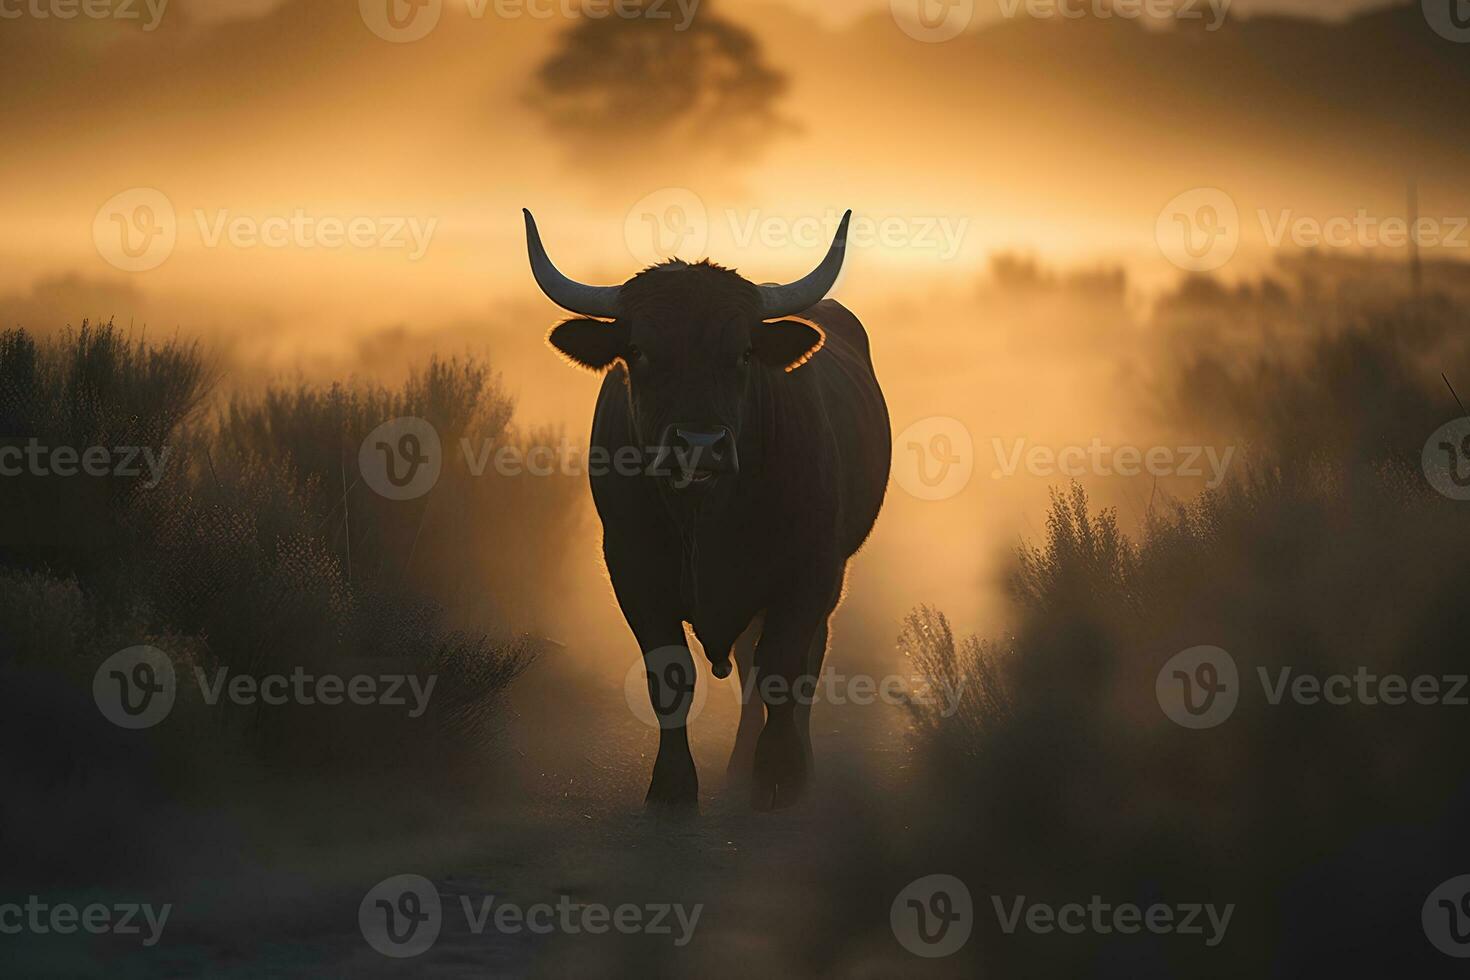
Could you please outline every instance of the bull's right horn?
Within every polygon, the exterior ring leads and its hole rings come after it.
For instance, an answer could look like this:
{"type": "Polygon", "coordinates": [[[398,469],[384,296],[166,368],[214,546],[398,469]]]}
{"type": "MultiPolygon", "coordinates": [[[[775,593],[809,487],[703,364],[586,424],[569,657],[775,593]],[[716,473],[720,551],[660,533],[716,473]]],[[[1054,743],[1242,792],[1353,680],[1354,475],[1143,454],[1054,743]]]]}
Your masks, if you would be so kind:
{"type": "Polygon", "coordinates": [[[529,210],[523,208],[530,264],[536,282],[548,298],[563,309],[586,316],[604,318],[616,318],[619,306],[620,286],[597,286],[580,283],[563,275],[550,260],[544,247],[534,218],[529,210]]]}

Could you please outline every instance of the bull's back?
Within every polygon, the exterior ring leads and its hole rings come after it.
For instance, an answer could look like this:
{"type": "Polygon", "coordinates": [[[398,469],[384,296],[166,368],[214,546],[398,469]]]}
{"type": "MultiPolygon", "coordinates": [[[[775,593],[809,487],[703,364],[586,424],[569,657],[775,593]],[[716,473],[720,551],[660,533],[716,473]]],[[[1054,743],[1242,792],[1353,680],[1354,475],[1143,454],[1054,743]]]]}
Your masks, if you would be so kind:
{"type": "Polygon", "coordinates": [[[796,373],[812,371],[811,381],[818,390],[835,450],[840,492],[840,531],[844,553],[850,555],[859,548],[871,530],[881,508],[889,478],[891,455],[891,428],[886,404],[873,366],[868,338],[864,327],[852,313],[835,300],[825,300],[799,315],[819,325],[826,337],[823,349],[796,373]]]}

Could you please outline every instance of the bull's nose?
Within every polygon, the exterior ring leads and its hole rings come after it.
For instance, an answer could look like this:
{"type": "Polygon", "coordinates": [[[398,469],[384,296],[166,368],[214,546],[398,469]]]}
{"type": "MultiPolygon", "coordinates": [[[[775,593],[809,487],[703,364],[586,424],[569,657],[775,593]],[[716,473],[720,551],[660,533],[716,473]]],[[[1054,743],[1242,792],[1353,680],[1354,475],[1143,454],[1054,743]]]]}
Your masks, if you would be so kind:
{"type": "Polygon", "coordinates": [[[660,458],[668,464],[666,468],[677,486],[699,486],[720,475],[734,475],[740,470],[734,435],[727,426],[703,426],[687,423],[674,423],[666,427],[660,441],[660,458]]]}

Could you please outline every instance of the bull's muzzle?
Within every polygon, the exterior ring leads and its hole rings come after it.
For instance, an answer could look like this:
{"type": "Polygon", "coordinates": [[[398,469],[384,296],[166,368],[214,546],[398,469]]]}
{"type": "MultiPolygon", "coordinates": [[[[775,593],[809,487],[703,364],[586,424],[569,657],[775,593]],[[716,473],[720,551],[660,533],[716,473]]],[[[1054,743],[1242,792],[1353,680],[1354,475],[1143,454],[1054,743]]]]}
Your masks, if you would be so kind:
{"type": "Polygon", "coordinates": [[[726,426],[701,426],[689,423],[673,423],[666,427],[660,437],[653,472],[669,479],[674,488],[682,490],[707,484],[716,476],[737,474],[740,470],[734,433],[726,426]]]}

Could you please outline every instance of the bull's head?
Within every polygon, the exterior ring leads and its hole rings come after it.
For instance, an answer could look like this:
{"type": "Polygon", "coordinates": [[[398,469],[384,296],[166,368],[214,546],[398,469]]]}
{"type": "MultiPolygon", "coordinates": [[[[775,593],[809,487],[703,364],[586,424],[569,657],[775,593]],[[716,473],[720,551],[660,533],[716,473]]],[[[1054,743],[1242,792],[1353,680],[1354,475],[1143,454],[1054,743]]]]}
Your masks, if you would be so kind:
{"type": "Polygon", "coordinates": [[[795,371],[821,348],[824,338],[816,324],[794,316],[821,301],[835,282],[843,262],[850,211],[845,214],[826,257],[812,273],[794,283],[755,285],[731,270],[706,262],[691,264],[676,260],[650,267],[619,286],[589,286],[562,275],[548,257],[531,213],[525,210],[529,257],[536,282],[555,304],[581,316],[561,322],[549,333],[548,342],[574,363],[599,372],[618,366],[625,369],[633,421],[641,447],[655,450],[662,488],[678,511],[711,513],[730,496],[731,477],[739,472],[742,434],[752,427],[753,397],[761,371],[795,371]]]}

